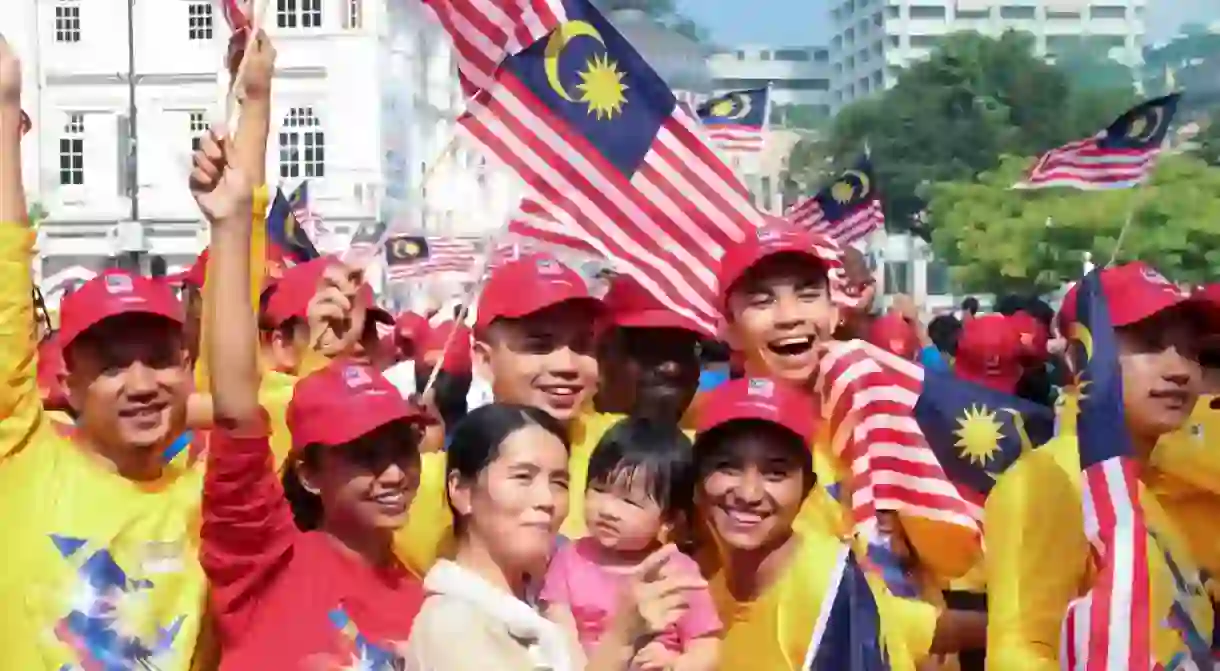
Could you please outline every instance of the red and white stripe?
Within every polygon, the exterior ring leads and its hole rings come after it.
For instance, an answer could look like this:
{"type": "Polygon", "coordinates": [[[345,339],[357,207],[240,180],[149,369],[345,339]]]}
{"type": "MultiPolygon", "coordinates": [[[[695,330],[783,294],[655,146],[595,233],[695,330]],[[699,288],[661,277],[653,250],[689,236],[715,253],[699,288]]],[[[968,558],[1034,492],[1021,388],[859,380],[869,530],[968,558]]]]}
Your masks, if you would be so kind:
{"type": "Polygon", "coordinates": [[[418,279],[445,272],[452,272],[472,274],[476,272],[476,266],[481,258],[475,242],[471,240],[445,237],[427,237],[426,241],[429,257],[406,264],[387,267],[387,278],[392,282],[418,279]]]}
{"type": "Polygon", "coordinates": [[[739,125],[707,125],[706,128],[708,136],[715,147],[723,153],[732,154],[750,154],[762,152],[765,144],[764,132],[761,128],[739,125]]]}
{"type": "Polygon", "coordinates": [[[843,246],[849,245],[865,238],[875,231],[884,227],[885,219],[880,200],[874,199],[840,221],[832,221],[827,219],[816,197],[808,197],[797,202],[785,212],[784,218],[796,225],[830,237],[843,246]]]}
{"type": "Polygon", "coordinates": [[[877,511],[891,510],[947,524],[981,544],[983,509],[980,497],[951,481],[924,436],[914,414],[924,381],[923,368],[861,340],[833,344],[821,362],[818,388],[823,418],[830,428],[832,451],[851,473],[843,483],[850,495],[850,506],[856,531],[870,538],[874,532],[877,511]]]}
{"type": "Polygon", "coordinates": [[[1103,132],[1094,137],[1069,143],[1043,154],[1024,179],[1013,187],[1017,189],[1036,189],[1056,187],[1064,187],[1082,190],[1105,190],[1130,188],[1143,182],[1154,169],[1157,158],[1162,150],[1162,144],[1137,149],[1107,148],[1100,144],[1107,134],[1103,132]]]}
{"type": "Polygon", "coordinates": [[[505,58],[526,48],[558,27],[567,18],[562,0],[422,0],[433,12],[454,43],[460,83],[467,97],[492,87],[499,66],[505,58]]]}
{"type": "Polygon", "coordinates": [[[302,198],[291,204],[292,211],[292,215],[300,228],[304,231],[311,240],[319,240],[324,233],[324,223],[321,217],[314,211],[308,198],[302,198]]]}
{"type": "Polygon", "coordinates": [[[1148,529],[1138,492],[1139,480],[1133,459],[1123,456],[1107,459],[1085,468],[1082,474],[1082,490],[1084,531],[1092,546],[1097,570],[1089,592],[1069,604],[1061,638],[1061,660],[1064,671],[1151,671],[1154,667],[1150,638],[1150,593],[1148,567],[1148,529]]]}
{"type": "Polygon", "coordinates": [[[236,32],[244,30],[250,26],[252,10],[252,0],[215,0],[220,8],[223,17],[232,32],[236,32]]]}

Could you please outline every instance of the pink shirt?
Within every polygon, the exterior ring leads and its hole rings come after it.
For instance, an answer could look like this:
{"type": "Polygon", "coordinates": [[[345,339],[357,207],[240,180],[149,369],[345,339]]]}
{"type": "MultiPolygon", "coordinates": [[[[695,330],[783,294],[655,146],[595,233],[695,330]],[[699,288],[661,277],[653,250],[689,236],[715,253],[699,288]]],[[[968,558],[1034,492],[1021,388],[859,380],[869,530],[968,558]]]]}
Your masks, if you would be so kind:
{"type": "MultiPolygon", "coordinates": [[[[551,604],[561,604],[569,607],[576,622],[580,642],[587,653],[593,649],[601,637],[616,607],[627,577],[599,564],[597,559],[599,550],[595,540],[587,537],[564,544],[553,558],[547,571],[540,599],[551,604]]],[[[680,620],[662,634],[661,640],[667,648],[679,653],[684,652],[689,641],[718,633],[722,626],[710,594],[707,590],[692,592],[688,610],[680,620]]],[[[673,561],[681,569],[699,576],[699,568],[693,559],[679,553],[673,561]]]]}

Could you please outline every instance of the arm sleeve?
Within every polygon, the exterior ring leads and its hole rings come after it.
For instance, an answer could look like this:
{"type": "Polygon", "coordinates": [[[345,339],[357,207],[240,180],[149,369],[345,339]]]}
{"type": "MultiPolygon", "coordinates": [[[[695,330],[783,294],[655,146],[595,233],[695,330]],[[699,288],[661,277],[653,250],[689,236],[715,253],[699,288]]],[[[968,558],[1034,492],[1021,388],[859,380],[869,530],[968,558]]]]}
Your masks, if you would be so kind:
{"type": "Polygon", "coordinates": [[[272,466],[272,457],[265,427],[255,435],[240,435],[219,430],[212,433],[204,482],[201,539],[201,562],[210,584],[213,611],[223,640],[238,638],[256,609],[259,599],[288,563],[298,533],[287,501],[272,466]]]}
{"type": "Polygon", "coordinates": [[[0,224],[0,419],[0,460],[16,453],[30,444],[44,425],[45,416],[36,378],[35,318],[33,300],[33,281],[30,268],[33,251],[34,234],[25,224],[0,224]]]}
{"type": "Polygon", "coordinates": [[[1084,537],[1080,495],[1065,470],[1057,466],[1048,451],[1052,443],[1024,457],[1001,478],[985,505],[986,555],[989,618],[988,623],[988,671],[1059,671],[1058,653],[1061,627],[1068,603],[1079,594],[1086,577],[1088,562],[1087,542],[1084,537]]]}

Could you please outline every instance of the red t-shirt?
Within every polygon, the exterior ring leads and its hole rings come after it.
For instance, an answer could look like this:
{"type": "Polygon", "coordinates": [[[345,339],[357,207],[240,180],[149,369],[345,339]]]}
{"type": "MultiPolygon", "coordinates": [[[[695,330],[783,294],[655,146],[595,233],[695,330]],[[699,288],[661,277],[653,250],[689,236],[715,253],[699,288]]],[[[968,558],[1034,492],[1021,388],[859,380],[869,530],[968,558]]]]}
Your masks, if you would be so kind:
{"type": "Polygon", "coordinates": [[[380,570],[345,552],[323,533],[298,531],[274,470],[267,437],[241,438],[214,430],[209,448],[204,488],[201,562],[210,582],[212,607],[219,634],[223,671],[363,669],[391,671],[402,667],[399,649],[405,643],[424,596],[421,582],[399,564],[380,570]]]}

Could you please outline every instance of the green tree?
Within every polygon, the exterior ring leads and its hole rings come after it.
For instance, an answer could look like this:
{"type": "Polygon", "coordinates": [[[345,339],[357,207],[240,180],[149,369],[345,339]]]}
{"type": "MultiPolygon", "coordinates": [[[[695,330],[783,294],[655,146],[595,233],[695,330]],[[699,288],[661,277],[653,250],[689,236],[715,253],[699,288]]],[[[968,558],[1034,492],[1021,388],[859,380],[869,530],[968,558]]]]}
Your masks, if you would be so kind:
{"type": "Polygon", "coordinates": [[[1060,68],[1034,56],[1034,42],[1028,34],[1009,31],[997,39],[970,32],[957,33],[944,38],[930,57],[900,72],[896,85],[888,91],[848,107],[837,115],[831,132],[830,153],[840,166],[854,160],[866,144],[870,147],[890,227],[902,231],[925,206],[928,184],[965,179],[996,167],[1002,154],[1030,156],[1096,132],[1109,123],[1135,100],[1131,91],[1082,91],[1072,88],[1070,77],[1060,68]]]}
{"type": "Polygon", "coordinates": [[[1055,64],[1066,73],[1072,86],[1079,90],[1132,90],[1135,80],[1135,74],[1132,69],[1112,59],[1108,54],[1110,47],[1101,38],[1086,36],[1078,36],[1074,38],[1057,37],[1065,42],[1058,46],[1054,54],[1055,64]]]}
{"type": "MultiPolygon", "coordinates": [[[[1214,119],[1207,122],[1205,128],[1195,140],[1198,146],[1193,152],[1196,156],[1210,165],[1215,166],[1220,166],[1220,122],[1214,119]]],[[[1219,119],[1220,114],[1216,114],[1219,119]]]]}
{"type": "Polygon", "coordinates": [[[971,180],[942,183],[932,186],[929,214],[937,223],[931,240],[936,258],[950,266],[956,282],[966,291],[1051,291],[1080,276],[1086,251],[1096,264],[1109,261],[1129,212],[1131,220],[1118,260],[1148,259],[1174,280],[1200,283],[1210,277],[1212,269],[1220,265],[1220,229],[1213,223],[1220,219],[1220,170],[1187,155],[1164,155],[1149,184],[1135,189],[1103,192],[1083,192],[1067,189],[1028,191],[1011,190],[1011,185],[1020,180],[1034,158],[1005,156],[997,168],[971,180]]]}
{"type": "Polygon", "coordinates": [[[811,133],[801,138],[789,153],[786,166],[781,177],[785,202],[794,202],[798,197],[811,194],[821,187],[832,174],[832,167],[825,140],[817,134],[811,133]]]}
{"type": "Polygon", "coordinates": [[[50,215],[40,203],[36,202],[29,206],[27,215],[31,228],[37,228],[50,215]]]}
{"type": "Polygon", "coordinates": [[[773,106],[771,122],[772,126],[777,126],[794,129],[807,130],[820,130],[826,127],[829,120],[827,110],[824,106],[801,104],[778,105],[778,104],[773,106]]]}

